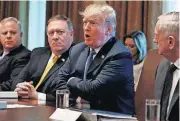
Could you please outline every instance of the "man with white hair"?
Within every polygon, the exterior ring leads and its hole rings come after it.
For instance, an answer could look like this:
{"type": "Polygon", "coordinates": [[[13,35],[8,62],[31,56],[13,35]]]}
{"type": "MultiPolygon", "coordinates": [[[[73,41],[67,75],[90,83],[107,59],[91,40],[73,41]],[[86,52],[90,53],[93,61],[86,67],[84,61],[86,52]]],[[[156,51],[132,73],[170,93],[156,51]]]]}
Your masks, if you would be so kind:
{"type": "Polygon", "coordinates": [[[115,38],[116,28],[116,14],[113,8],[108,5],[90,4],[92,5],[87,6],[84,12],[79,12],[83,17],[83,24],[84,36],[85,42],[80,43],[74,46],[71,51],[68,59],[65,64],[60,70],[57,76],[53,82],[55,87],[61,86],[61,83],[66,82],[71,94],[79,99],[88,100],[92,109],[104,110],[118,112],[132,115],[134,112],[134,94],[133,71],[133,64],[131,54],[129,50],[121,43],[119,39],[115,38]]]}
{"type": "Polygon", "coordinates": [[[171,12],[161,15],[158,19],[158,21],[155,28],[155,34],[154,43],[156,43],[158,47],[158,50],[159,54],[164,56],[165,58],[159,65],[157,69],[156,75],[155,88],[155,96],[156,98],[161,100],[160,119],[162,121],[179,121],[179,83],[180,77],[179,48],[179,12],[171,12]]]}

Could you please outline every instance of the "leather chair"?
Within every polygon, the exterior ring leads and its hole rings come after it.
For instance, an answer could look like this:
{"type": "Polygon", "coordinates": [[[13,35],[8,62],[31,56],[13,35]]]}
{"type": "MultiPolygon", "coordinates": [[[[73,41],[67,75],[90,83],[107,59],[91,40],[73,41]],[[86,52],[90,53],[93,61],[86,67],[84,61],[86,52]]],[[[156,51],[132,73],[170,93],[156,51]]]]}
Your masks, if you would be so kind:
{"type": "Polygon", "coordinates": [[[145,100],[148,99],[153,99],[154,97],[154,88],[155,74],[157,67],[160,62],[161,59],[163,59],[163,57],[159,55],[157,49],[152,49],[150,50],[149,50],[145,59],[140,78],[135,95],[135,106],[136,116],[138,120],[139,121],[145,121],[145,100]]]}

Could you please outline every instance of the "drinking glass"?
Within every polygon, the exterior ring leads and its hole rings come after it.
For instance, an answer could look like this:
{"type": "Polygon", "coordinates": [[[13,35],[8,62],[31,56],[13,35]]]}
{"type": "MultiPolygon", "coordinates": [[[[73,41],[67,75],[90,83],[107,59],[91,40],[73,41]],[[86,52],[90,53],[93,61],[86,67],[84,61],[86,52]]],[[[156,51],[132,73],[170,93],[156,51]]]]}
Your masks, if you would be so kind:
{"type": "Polygon", "coordinates": [[[69,90],[56,90],[56,108],[68,108],[69,106],[69,92],[70,94],[69,90]]]}
{"type": "Polygon", "coordinates": [[[160,121],[160,100],[152,99],[146,99],[146,103],[145,114],[145,121],[160,121]]]}

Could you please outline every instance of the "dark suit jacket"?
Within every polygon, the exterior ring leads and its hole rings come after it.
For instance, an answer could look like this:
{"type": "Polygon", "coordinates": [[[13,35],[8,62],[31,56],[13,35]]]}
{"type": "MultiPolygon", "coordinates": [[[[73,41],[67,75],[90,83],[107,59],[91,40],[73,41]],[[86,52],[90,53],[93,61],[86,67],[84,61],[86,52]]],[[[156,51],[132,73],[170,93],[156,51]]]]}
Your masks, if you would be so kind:
{"type": "MultiPolygon", "coordinates": [[[[12,90],[14,90],[15,89],[17,84],[21,82],[28,81],[33,81],[34,88],[37,85],[42,75],[47,64],[52,53],[50,48],[48,47],[40,47],[42,48],[37,48],[32,51],[31,58],[29,62],[21,72],[18,77],[19,78],[15,80],[12,85],[12,90]]],[[[39,87],[38,87],[37,91],[39,92],[46,93],[47,95],[47,101],[54,101],[55,99],[55,97],[51,95],[51,92],[56,90],[50,87],[50,85],[54,77],[58,72],[58,71],[65,62],[69,54],[69,52],[67,51],[64,53],[63,53],[54,66],[53,66],[45,77],[43,81],[39,87]]],[[[62,89],[66,88],[66,83],[63,83],[65,84],[61,86],[62,89]]]]}
{"type": "Polygon", "coordinates": [[[133,68],[133,64],[130,52],[118,39],[112,38],[103,46],[94,59],[93,63],[90,67],[87,74],[87,80],[83,82],[83,76],[86,60],[88,56],[89,51],[89,47],[84,44],[84,42],[77,45],[73,47],[71,51],[68,59],[65,64],[61,69],[53,84],[56,85],[56,88],[61,87],[62,83],[67,82],[70,77],[75,77],[66,85],[69,87],[71,94],[75,96],[79,96],[88,101],[89,101],[92,109],[97,109],[117,112],[129,114],[134,114],[134,97],[133,68]]]}
{"type": "MultiPolygon", "coordinates": [[[[157,99],[161,99],[164,83],[166,76],[167,70],[168,72],[168,68],[170,64],[171,63],[167,60],[165,58],[159,65],[157,69],[155,81],[155,98],[157,99]]],[[[179,80],[178,83],[175,89],[175,91],[172,98],[170,105],[169,111],[167,115],[169,119],[169,121],[179,121],[179,80]]]]}
{"type": "MultiPolygon", "coordinates": [[[[6,91],[11,89],[11,84],[12,82],[18,75],[28,62],[30,58],[30,52],[27,48],[22,45],[19,46],[19,47],[13,50],[6,55],[0,62],[0,90],[6,91]]],[[[1,52],[0,54],[1,56],[3,52],[1,52]]]]}

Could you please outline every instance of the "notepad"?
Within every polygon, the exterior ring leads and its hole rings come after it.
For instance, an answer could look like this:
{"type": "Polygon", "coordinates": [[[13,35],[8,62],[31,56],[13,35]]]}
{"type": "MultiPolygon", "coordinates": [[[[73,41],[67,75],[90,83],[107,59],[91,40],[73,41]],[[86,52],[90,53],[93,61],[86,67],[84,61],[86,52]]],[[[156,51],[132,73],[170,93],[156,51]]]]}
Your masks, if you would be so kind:
{"type": "Polygon", "coordinates": [[[4,92],[0,92],[0,99],[6,99],[4,98],[8,99],[11,98],[9,99],[18,98],[17,92],[9,91],[2,91],[4,92]]]}
{"type": "Polygon", "coordinates": [[[53,120],[66,121],[76,121],[81,114],[81,112],[69,110],[70,109],[63,109],[57,108],[56,110],[49,118],[53,120]]]}

